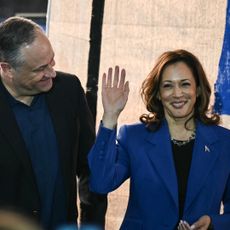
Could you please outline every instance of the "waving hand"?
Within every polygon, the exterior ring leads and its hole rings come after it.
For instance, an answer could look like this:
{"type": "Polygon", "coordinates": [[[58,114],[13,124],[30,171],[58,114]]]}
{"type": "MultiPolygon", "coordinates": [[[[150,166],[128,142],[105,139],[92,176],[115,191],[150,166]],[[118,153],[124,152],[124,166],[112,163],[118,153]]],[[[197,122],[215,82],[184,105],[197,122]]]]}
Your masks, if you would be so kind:
{"type": "Polygon", "coordinates": [[[116,125],[119,115],[124,108],[127,102],[129,93],[129,85],[128,81],[125,81],[125,77],[126,73],[124,69],[120,71],[118,66],[116,66],[114,72],[114,76],[112,76],[113,74],[113,69],[109,67],[108,74],[104,73],[103,75],[102,82],[102,102],[104,110],[103,119],[103,125],[108,128],[112,129],[116,125]]]}

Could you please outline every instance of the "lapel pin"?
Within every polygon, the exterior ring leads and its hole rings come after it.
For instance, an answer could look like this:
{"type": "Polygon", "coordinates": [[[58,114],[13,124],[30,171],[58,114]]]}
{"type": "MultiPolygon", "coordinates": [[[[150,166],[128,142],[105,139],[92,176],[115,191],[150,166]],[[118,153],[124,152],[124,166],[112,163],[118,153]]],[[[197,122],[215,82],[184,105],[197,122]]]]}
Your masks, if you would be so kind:
{"type": "Polygon", "coordinates": [[[208,146],[205,145],[205,150],[204,148],[205,152],[210,152],[210,148],[209,150],[208,146]]]}

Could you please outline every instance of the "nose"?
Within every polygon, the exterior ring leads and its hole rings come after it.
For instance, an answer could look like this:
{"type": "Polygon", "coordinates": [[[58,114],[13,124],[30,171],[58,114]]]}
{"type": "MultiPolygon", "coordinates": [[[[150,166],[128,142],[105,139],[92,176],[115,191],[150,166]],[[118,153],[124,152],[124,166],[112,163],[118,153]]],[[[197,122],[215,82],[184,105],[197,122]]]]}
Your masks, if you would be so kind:
{"type": "Polygon", "coordinates": [[[45,76],[51,78],[55,78],[56,76],[56,71],[54,69],[55,61],[54,60],[46,67],[45,72],[45,76]]]}
{"type": "Polygon", "coordinates": [[[50,76],[51,78],[55,78],[56,76],[56,72],[52,66],[50,69],[50,76]]]}
{"type": "Polygon", "coordinates": [[[182,96],[183,91],[180,86],[177,85],[174,87],[173,94],[175,97],[179,97],[182,96]]]}

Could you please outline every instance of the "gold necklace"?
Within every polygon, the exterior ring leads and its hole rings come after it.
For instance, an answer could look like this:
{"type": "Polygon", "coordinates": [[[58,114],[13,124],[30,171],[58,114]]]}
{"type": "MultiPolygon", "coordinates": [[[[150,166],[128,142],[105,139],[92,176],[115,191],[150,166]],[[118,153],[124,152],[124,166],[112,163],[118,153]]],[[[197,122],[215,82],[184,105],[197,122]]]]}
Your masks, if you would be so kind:
{"type": "Polygon", "coordinates": [[[184,140],[177,140],[173,138],[171,138],[171,140],[173,143],[174,144],[180,147],[185,145],[195,139],[196,135],[194,130],[190,137],[186,140],[182,141],[184,140]]]}

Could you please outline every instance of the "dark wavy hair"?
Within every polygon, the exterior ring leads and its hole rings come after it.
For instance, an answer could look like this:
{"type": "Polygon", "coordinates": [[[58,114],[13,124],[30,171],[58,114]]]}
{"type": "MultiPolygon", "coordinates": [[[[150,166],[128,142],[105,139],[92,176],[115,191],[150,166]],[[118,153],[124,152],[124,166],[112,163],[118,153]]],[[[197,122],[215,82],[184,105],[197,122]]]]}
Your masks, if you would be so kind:
{"type": "Polygon", "coordinates": [[[199,89],[199,94],[197,98],[196,102],[194,106],[194,113],[193,117],[189,118],[185,124],[185,128],[188,121],[193,118],[199,120],[205,124],[209,125],[214,124],[218,124],[220,120],[219,114],[216,114],[209,110],[209,105],[211,92],[211,88],[203,68],[198,58],[191,53],[185,50],[179,49],[181,50],[168,51],[162,54],[158,59],[155,65],[147,77],[142,84],[141,91],[141,96],[145,104],[146,108],[149,112],[149,114],[142,114],[140,117],[140,121],[145,124],[151,130],[156,130],[161,126],[162,121],[165,117],[163,106],[161,102],[158,97],[163,73],[166,67],[170,65],[178,62],[182,62],[186,64],[190,69],[195,79],[196,85],[199,89]]]}
{"type": "Polygon", "coordinates": [[[22,65],[24,60],[21,54],[21,48],[22,48],[27,45],[32,43],[35,39],[35,33],[37,29],[42,30],[42,28],[37,24],[31,20],[21,17],[11,17],[3,21],[0,25],[0,62],[5,62],[9,63],[12,67],[16,68],[21,66],[22,65]]]}

